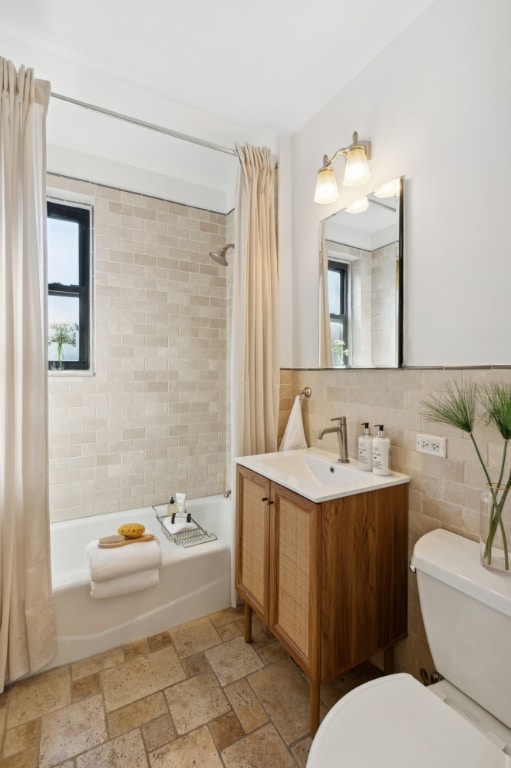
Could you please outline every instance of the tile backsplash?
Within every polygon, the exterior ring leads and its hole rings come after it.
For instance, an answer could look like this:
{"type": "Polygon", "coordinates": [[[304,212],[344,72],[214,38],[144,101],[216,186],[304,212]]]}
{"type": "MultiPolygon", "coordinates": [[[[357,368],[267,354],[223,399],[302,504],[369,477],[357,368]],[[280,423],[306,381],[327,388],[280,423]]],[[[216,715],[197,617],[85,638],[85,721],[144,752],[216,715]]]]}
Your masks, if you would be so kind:
{"type": "Polygon", "coordinates": [[[94,237],[93,372],[49,375],[50,510],[54,521],[162,503],[178,490],[193,498],[223,492],[226,486],[227,434],[226,400],[228,369],[228,271],[209,260],[209,252],[224,244],[232,228],[232,217],[94,184],[49,175],[47,196],[57,200],[88,203],[93,206],[94,237]]]}

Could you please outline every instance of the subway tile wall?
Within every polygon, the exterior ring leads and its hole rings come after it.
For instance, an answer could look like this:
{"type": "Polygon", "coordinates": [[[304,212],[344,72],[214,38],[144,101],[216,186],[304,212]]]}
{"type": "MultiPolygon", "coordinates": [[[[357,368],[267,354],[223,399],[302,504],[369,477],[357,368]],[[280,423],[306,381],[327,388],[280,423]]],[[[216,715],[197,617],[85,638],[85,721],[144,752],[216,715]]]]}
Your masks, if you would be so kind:
{"type": "Polygon", "coordinates": [[[193,498],[224,492],[226,485],[227,435],[228,325],[228,271],[209,260],[208,252],[224,244],[234,218],[141,195],[50,175],[48,179],[48,197],[94,205],[94,374],[49,374],[50,511],[53,522],[160,503],[179,490],[193,498]]]}
{"type": "MultiPolygon", "coordinates": [[[[282,370],[279,434],[283,434],[294,398],[306,385],[312,388],[312,397],[302,402],[305,433],[310,445],[336,452],[336,435],[326,435],[322,441],[317,440],[318,429],[329,425],[332,417],[346,415],[348,427],[349,456],[356,460],[358,435],[362,432],[361,422],[369,421],[374,435],[374,424],[384,423],[386,435],[391,439],[392,469],[408,474],[411,478],[409,489],[409,549],[410,555],[417,539],[428,531],[440,526],[477,540],[479,533],[479,502],[485,480],[469,436],[450,427],[426,422],[421,415],[421,403],[431,393],[437,392],[449,381],[473,380],[482,384],[497,381],[511,383],[511,369],[409,370],[282,370]],[[447,437],[447,459],[416,453],[415,442],[417,431],[447,437]]],[[[409,602],[408,637],[396,646],[396,668],[418,676],[422,666],[431,673],[434,668],[426,639],[419,606],[415,575],[409,574],[409,602]]],[[[478,421],[475,433],[484,460],[490,468],[490,474],[496,477],[501,458],[502,440],[496,429],[478,421]]]]}

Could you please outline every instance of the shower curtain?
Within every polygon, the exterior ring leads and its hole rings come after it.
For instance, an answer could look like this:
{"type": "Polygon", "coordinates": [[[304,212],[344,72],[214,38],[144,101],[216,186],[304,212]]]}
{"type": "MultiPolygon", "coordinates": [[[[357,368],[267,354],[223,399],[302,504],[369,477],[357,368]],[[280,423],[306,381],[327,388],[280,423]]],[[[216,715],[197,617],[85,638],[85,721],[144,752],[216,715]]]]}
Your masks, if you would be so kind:
{"type": "MultiPolygon", "coordinates": [[[[278,263],[276,213],[276,174],[275,163],[268,148],[241,147],[237,148],[240,164],[236,213],[235,257],[233,261],[233,293],[231,359],[231,438],[233,510],[236,504],[236,467],[234,459],[238,456],[277,451],[280,374],[279,366],[278,297],[278,263]]],[[[234,585],[235,561],[234,528],[233,522],[233,545],[231,549],[231,601],[233,608],[238,600],[234,585]]]]}
{"type": "Polygon", "coordinates": [[[330,317],[328,290],[328,248],[324,233],[324,225],[321,225],[321,232],[320,276],[320,360],[319,362],[320,368],[333,368],[331,340],[330,317]]]}
{"type": "Polygon", "coordinates": [[[269,148],[237,147],[240,164],[236,213],[236,257],[234,261],[231,368],[232,380],[231,444],[233,457],[273,451],[277,451],[277,441],[280,375],[279,366],[278,299],[278,262],[276,220],[276,172],[274,160],[269,148]]]}
{"type": "Polygon", "coordinates": [[[46,152],[45,129],[51,84],[34,78],[32,70],[23,67],[17,72],[12,62],[0,58],[0,432],[0,692],[6,682],[39,670],[54,656],[56,648],[55,627],[51,587],[49,531],[47,427],[47,346],[45,252],[46,230],[46,152]]]}

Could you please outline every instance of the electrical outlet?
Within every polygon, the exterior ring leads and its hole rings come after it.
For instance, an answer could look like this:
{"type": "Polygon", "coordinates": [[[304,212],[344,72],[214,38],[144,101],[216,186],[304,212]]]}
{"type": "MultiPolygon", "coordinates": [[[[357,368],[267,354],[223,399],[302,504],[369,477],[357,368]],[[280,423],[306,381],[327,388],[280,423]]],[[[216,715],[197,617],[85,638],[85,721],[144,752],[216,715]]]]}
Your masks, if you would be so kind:
{"type": "Polygon", "coordinates": [[[446,438],[425,434],[418,433],[416,437],[416,452],[425,453],[445,458],[446,456],[446,438]]]}

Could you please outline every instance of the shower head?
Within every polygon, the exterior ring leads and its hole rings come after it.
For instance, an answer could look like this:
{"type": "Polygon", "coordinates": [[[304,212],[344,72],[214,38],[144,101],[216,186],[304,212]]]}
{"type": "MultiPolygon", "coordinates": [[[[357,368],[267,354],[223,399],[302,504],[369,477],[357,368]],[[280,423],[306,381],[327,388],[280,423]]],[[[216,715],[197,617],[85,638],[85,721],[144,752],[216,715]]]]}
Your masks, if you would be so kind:
{"type": "Polygon", "coordinates": [[[222,266],[229,266],[226,258],[226,254],[229,249],[236,247],[232,243],[224,246],[209,254],[213,261],[222,266]]]}

